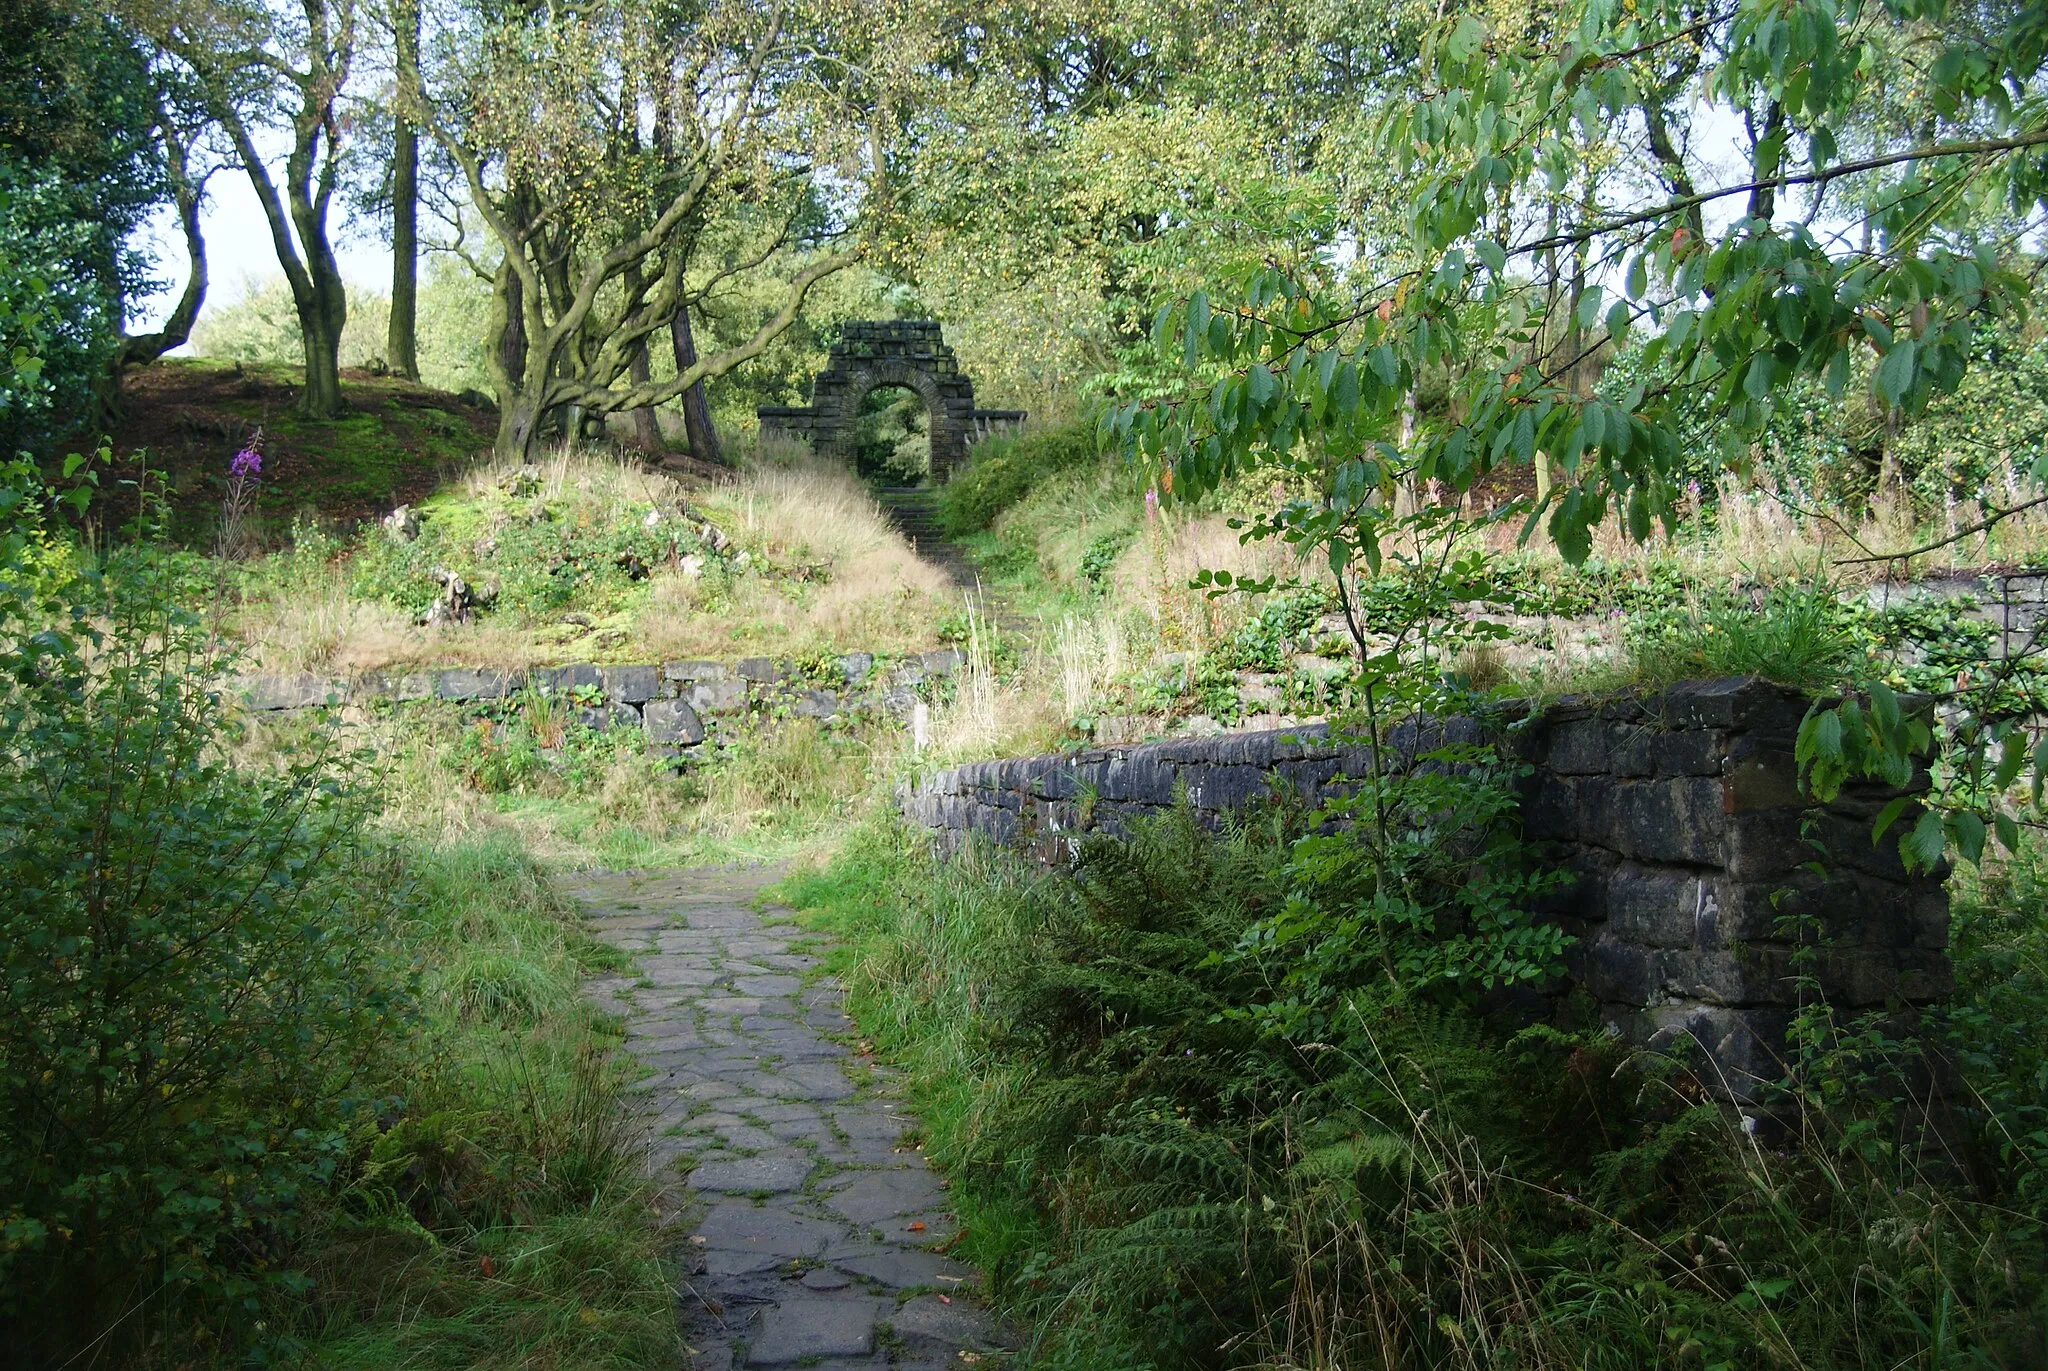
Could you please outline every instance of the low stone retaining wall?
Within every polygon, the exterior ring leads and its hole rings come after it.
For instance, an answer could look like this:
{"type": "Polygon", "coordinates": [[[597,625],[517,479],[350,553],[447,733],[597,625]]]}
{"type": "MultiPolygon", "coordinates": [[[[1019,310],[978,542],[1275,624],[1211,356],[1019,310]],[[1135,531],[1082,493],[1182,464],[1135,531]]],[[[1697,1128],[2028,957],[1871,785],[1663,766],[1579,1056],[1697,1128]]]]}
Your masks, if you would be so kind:
{"type": "MultiPolygon", "coordinates": [[[[1539,911],[1573,934],[1565,985],[1550,988],[1553,1005],[1574,985],[1591,997],[1613,1032],[1658,1047],[1690,1040],[1699,1048],[1706,1077],[1736,1101],[1748,1101],[1778,1078],[1790,1019],[1815,988],[1843,1009],[1908,1009],[1940,999],[1951,990],[1945,872],[1908,875],[1889,836],[1874,846],[1870,820],[1897,791],[1852,785],[1831,806],[1812,806],[1798,792],[1792,746],[1807,700],[1761,681],[1738,679],[1684,684],[1650,696],[1560,702],[1508,728],[1463,718],[1429,726],[1455,739],[1491,736],[1531,767],[1521,783],[1523,832],[1577,879],[1539,911]]],[[[1370,751],[1311,730],[1248,733],[972,764],[938,774],[902,793],[902,812],[949,850],[976,834],[1063,863],[1089,829],[1120,830],[1136,817],[1161,812],[1181,795],[1209,823],[1281,786],[1311,802],[1370,769],[1370,751]]]]}
{"type": "Polygon", "coordinates": [[[586,725],[596,728],[638,727],[657,745],[686,748],[704,741],[706,719],[778,712],[823,720],[862,715],[905,718],[915,706],[920,684],[952,675],[965,660],[957,650],[944,649],[891,658],[863,652],[847,653],[801,669],[788,659],[750,658],[731,662],[699,661],[610,665],[580,664],[520,669],[448,668],[342,677],[314,674],[247,676],[233,681],[234,692],[248,709],[261,712],[434,700],[455,703],[478,703],[505,699],[531,688],[569,697],[586,725]]]}

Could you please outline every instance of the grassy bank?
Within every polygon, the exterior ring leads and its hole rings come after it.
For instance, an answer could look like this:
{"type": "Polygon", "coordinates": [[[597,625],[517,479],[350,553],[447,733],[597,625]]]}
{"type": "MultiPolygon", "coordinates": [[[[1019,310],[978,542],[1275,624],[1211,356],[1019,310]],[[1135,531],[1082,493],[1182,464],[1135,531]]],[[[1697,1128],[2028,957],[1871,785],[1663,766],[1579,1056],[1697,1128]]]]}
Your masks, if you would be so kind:
{"type": "MultiPolygon", "coordinates": [[[[216,504],[215,529],[185,549],[152,542],[122,555],[169,563],[187,603],[204,606],[222,635],[245,650],[251,670],[347,673],[413,665],[521,666],[565,662],[628,662],[932,648],[957,607],[944,574],[918,558],[850,470],[791,451],[744,452],[748,465],[728,484],[677,480],[628,455],[564,448],[534,466],[485,464],[442,468],[442,484],[413,492],[408,519],[395,526],[335,521],[310,511],[285,520],[261,518],[270,468],[249,482],[241,503],[216,504]]],[[[232,447],[217,452],[223,474],[232,447]]]]}
{"type": "MultiPolygon", "coordinates": [[[[1912,1103],[1884,1087],[1894,1046],[1870,1026],[1816,1035],[1785,1098],[1790,1134],[1750,1136],[1675,1064],[1624,1050],[1587,1022],[1516,1031],[1452,996],[1408,993],[1358,958],[1344,975],[1301,930],[1335,896],[1318,861],[1272,821],[1216,841],[1169,822],[1129,843],[1095,842],[1072,881],[984,853],[937,866],[884,824],[865,829],[827,865],[789,880],[782,893],[841,943],[836,963],[863,1031],[910,1073],[930,1155],[950,1171],[965,1230],[960,1252],[984,1265],[998,1299],[1033,1332],[1027,1364],[1064,1367],[2029,1367],[2048,1355],[2041,1032],[2048,954],[2039,848],[1982,883],[1965,882],[1956,906],[1957,1000],[1934,1029],[1967,1074],[1958,1120],[1938,1141],[1906,1126],[1912,1103]]],[[[1370,921],[1345,935],[1372,944],[1370,921]]]]}

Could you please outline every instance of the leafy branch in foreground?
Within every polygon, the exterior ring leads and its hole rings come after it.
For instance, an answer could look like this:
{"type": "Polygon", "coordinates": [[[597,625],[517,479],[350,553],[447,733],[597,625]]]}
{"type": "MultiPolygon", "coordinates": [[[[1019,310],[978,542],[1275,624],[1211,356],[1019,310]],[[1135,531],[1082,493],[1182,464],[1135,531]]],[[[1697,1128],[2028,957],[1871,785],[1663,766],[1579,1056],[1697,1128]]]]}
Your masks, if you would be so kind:
{"type": "MultiPolygon", "coordinates": [[[[1542,525],[1568,562],[1587,558],[1595,526],[1614,514],[1638,541],[1676,524],[1680,473],[1698,414],[1713,413],[1723,459],[1743,462],[1796,381],[1818,381],[1838,401],[1856,382],[1886,414],[1911,415],[1960,382],[1981,329],[2023,313],[2031,268],[2022,248],[2048,219],[2048,106],[2040,89],[2048,16],[2032,7],[1986,16],[1933,1],[1744,3],[1704,18],[1689,4],[1587,1],[1524,33],[1469,15],[1442,24],[1422,56],[1423,97],[1390,104],[1379,125],[1380,145],[1409,183],[1399,259],[1350,265],[1334,254],[1292,270],[1270,263],[1242,280],[1240,303],[1220,309],[1202,291],[1158,313],[1153,343],[1187,378],[1180,395],[1108,407],[1100,432],[1152,466],[1166,491],[1197,498],[1248,470],[1280,473],[1306,494],[1245,528],[1246,538],[1281,537],[1328,564],[1340,585],[1417,535],[1417,509],[1476,507],[1484,483],[1510,468],[1534,468],[1536,496],[1474,518],[1521,514],[1524,540],[1542,525]],[[1724,147],[1676,141],[1702,89],[1724,117],[1724,147]],[[1588,360],[1637,338],[1641,349],[1630,379],[1601,387],[1588,360]],[[1707,212],[1733,200],[1741,211],[1723,220],[1707,212]]],[[[1924,741],[1884,704],[1812,727],[1802,750],[1824,793],[1835,770],[1897,773],[1902,749],[1940,742],[1941,813],[1908,836],[1924,856],[1939,830],[1971,856],[1982,828],[2014,829],[1996,802],[2019,721],[2039,713],[2019,670],[2027,651],[1945,702],[1943,728],[1924,741]]]]}

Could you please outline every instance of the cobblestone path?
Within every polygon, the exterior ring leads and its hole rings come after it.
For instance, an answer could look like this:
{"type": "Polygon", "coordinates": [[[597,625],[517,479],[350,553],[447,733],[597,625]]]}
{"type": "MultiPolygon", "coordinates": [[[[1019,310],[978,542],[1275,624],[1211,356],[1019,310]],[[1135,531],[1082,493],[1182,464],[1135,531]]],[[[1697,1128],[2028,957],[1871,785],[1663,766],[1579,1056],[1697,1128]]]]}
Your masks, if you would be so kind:
{"type": "Polygon", "coordinates": [[[664,1182],[664,1205],[680,1250],[679,1312],[692,1371],[765,1366],[947,1368],[1000,1363],[998,1330],[973,1297],[976,1273],[941,1253],[955,1231],[943,1183],[901,1137],[912,1122],[893,1095],[891,1072],[858,1052],[834,982],[806,977],[817,965],[798,929],[748,905],[778,873],[760,869],[582,872],[564,881],[597,936],[636,955],[640,975],[593,980],[589,990],[602,1007],[625,1017],[628,1049],[650,1073],[633,1087],[647,1122],[648,1166],[664,1182]]]}

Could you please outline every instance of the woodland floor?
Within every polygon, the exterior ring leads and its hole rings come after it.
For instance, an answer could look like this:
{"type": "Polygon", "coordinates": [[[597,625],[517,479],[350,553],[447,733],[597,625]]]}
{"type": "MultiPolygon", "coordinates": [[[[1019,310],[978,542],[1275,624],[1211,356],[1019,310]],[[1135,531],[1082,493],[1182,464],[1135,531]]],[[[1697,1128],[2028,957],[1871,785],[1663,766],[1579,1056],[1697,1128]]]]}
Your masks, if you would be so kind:
{"type": "Polygon", "coordinates": [[[144,464],[166,484],[176,533],[193,536],[211,528],[224,493],[228,460],[260,431],[264,475],[257,513],[271,535],[286,533],[293,518],[311,517],[347,525],[382,515],[398,504],[414,502],[435,490],[449,475],[491,448],[497,421],[492,410],[417,383],[355,370],[343,371],[345,411],[334,420],[308,420],[297,415],[296,368],[240,366],[170,359],[128,374],[112,443],[117,479],[133,479],[144,464]]]}

